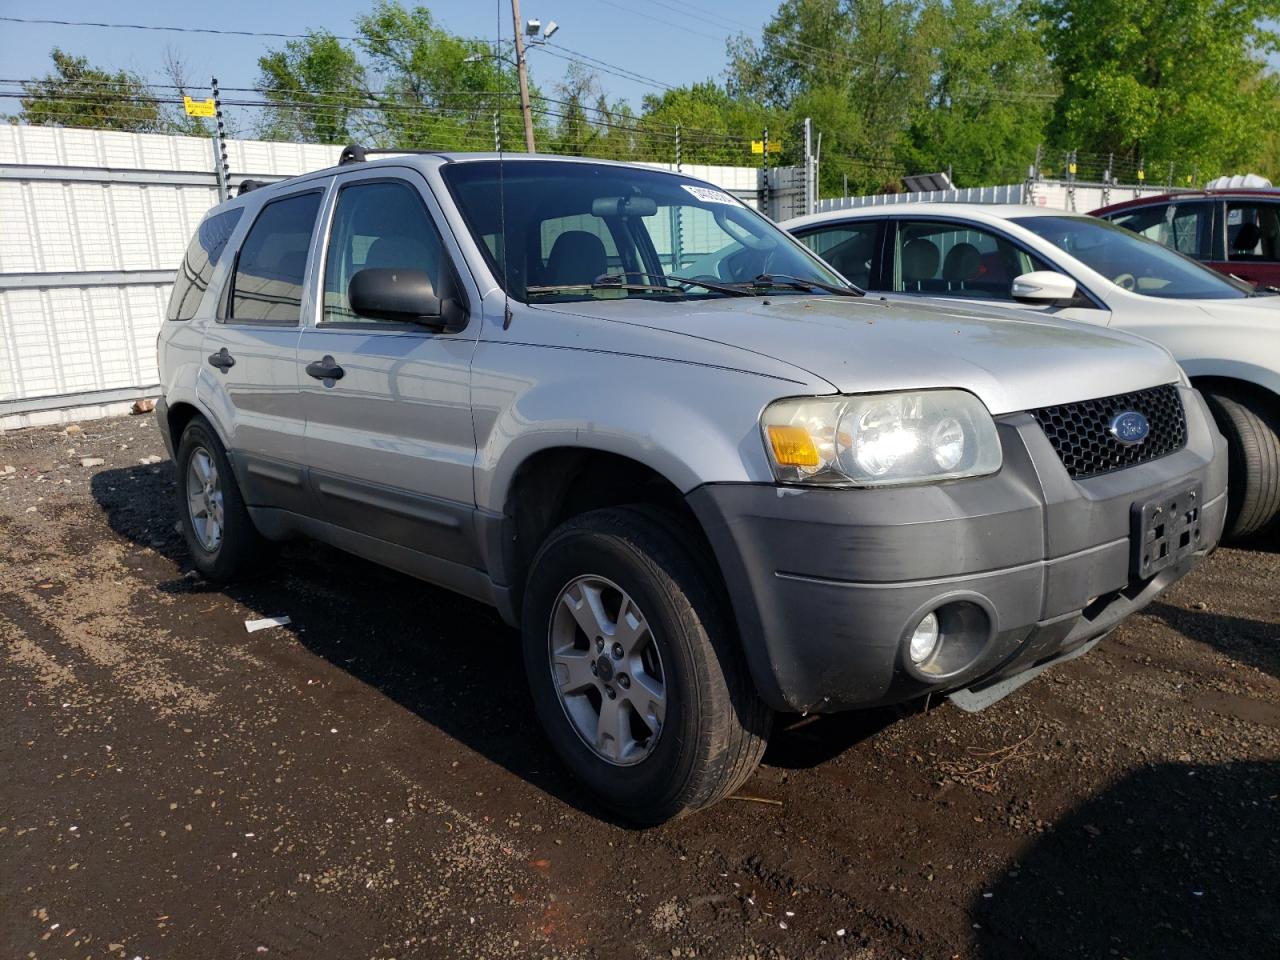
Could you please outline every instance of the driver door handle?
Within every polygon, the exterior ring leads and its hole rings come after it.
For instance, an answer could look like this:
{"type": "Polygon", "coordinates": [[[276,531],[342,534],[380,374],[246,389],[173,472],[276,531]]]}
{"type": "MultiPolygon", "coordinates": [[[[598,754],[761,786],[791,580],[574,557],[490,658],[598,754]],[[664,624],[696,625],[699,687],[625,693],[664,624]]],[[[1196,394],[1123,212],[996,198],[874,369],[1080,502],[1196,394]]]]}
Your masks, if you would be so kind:
{"type": "Polygon", "coordinates": [[[330,355],[326,355],[320,360],[307,364],[305,370],[308,375],[319,380],[340,380],[344,375],[344,370],[330,355]]]}

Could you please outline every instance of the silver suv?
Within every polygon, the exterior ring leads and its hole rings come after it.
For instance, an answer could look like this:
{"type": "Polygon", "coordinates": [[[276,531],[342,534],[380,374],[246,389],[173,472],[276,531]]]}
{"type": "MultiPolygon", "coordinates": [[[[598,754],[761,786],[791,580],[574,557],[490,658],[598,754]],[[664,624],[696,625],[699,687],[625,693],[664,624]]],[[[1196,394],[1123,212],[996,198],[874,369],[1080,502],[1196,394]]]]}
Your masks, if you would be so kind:
{"type": "Polygon", "coordinates": [[[651,824],[715,802],[735,790],[759,763],[775,711],[830,712],[948,694],[961,708],[980,709],[1054,663],[1078,655],[1197,564],[1220,537],[1226,499],[1224,441],[1166,350],[1131,336],[1050,319],[987,319],[962,307],[892,304],[862,294],[770,222],[715,186],[675,173],[573,158],[424,155],[351,163],[247,192],[208,213],[183,260],[160,341],[160,427],[176,462],[180,516],[196,569],[217,580],[261,571],[275,541],[310,536],[492,605],[520,629],[533,702],[552,745],[571,771],[625,818],[651,824]]]}

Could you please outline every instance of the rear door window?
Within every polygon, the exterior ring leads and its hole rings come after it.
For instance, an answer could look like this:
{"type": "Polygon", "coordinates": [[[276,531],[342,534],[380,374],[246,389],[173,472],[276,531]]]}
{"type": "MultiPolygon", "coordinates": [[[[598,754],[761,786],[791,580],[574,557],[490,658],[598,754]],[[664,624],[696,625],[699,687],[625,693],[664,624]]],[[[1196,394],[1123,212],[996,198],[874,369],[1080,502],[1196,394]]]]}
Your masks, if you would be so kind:
{"type": "Polygon", "coordinates": [[[205,218],[200,224],[187,249],[177,274],[167,311],[168,320],[184,321],[193,318],[212,279],[212,275],[222,253],[243,212],[241,207],[205,218]]]}
{"type": "Polygon", "coordinates": [[[264,206],[248,233],[237,258],[231,298],[231,321],[239,322],[297,325],[300,321],[303,289],[307,260],[322,195],[320,190],[273,201],[264,206]]]}
{"type": "Polygon", "coordinates": [[[1260,262],[1273,262],[1277,260],[1278,247],[1277,239],[1280,234],[1280,204],[1252,201],[1231,201],[1226,204],[1226,235],[1227,257],[1229,261],[1260,262]]]}
{"type": "Polygon", "coordinates": [[[863,220],[818,228],[798,238],[853,283],[864,289],[872,288],[872,269],[878,253],[879,232],[883,221],[863,220]]]}

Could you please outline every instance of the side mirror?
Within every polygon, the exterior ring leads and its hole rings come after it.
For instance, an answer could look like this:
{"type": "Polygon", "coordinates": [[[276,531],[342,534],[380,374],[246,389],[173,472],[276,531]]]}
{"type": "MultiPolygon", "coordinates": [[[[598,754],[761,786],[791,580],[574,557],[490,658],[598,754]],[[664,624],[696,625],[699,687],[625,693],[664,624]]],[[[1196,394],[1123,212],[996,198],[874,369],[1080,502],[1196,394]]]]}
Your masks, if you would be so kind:
{"type": "Polygon", "coordinates": [[[1019,276],[1014,279],[1011,286],[1011,295],[1013,299],[1024,302],[1039,304],[1065,304],[1075,299],[1077,288],[1076,282],[1069,277],[1054,271],[1033,271],[1019,276]]]}
{"type": "Polygon", "coordinates": [[[349,282],[348,299],[352,312],[359,316],[373,319],[422,324],[433,327],[441,327],[441,302],[435,292],[430,277],[421,270],[394,268],[367,268],[357,272],[349,282]]]}

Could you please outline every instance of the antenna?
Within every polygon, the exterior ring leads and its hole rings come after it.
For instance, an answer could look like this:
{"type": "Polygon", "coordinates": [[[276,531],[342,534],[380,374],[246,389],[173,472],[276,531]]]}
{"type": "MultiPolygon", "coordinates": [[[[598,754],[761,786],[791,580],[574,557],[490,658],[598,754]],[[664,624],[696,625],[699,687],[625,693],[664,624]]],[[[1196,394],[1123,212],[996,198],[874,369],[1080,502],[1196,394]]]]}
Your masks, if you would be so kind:
{"type": "MultiPolygon", "coordinates": [[[[499,235],[502,254],[503,320],[502,328],[504,331],[510,328],[512,318],[508,279],[510,250],[508,250],[505,211],[505,164],[503,138],[498,137],[499,200],[499,212],[500,216],[499,235]]],[[[497,37],[495,53],[500,53],[502,41],[502,18],[503,0],[497,0],[497,37]]],[[[502,88],[505,72],[499,67],[499,125],[501,121],[501,109],[505,92],[502,88]]],[[[513,6],[513,33],[519,29],[519,24],[514,15],[513,6]]]]}

